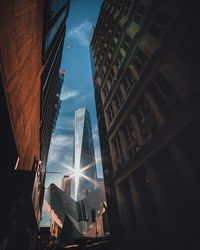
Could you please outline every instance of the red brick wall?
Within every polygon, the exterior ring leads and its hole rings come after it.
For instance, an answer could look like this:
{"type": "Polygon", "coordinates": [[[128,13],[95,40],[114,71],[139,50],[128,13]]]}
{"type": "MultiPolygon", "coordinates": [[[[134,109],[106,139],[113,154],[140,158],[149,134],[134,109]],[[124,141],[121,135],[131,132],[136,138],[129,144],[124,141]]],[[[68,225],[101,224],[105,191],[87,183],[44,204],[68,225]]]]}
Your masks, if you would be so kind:
{"type": "Polygon", "coordinates": [[[4,86],[8,104],[10,115],[20,160],[19,163],[18,168],[27,170],[31,170],[34,158],[35,157],[39,160],[39,152],[40,146],[39,139],[40,117],[40,75],[42,71],[42,39],[43,17],[43,0],[1,0],[0,17],[0,63],[2,75],[4,79],[4,86]]]}

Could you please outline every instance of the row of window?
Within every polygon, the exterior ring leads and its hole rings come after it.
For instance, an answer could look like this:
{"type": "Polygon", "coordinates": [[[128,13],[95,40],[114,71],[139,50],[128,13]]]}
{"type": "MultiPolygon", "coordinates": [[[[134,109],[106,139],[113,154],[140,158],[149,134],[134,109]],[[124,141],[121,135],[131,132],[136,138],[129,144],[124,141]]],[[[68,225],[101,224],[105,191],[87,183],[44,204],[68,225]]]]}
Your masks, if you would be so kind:
{"type": "MultiPolygon", "coordinates": [[[[158,11],[153,15],[151,23],[148,29],[148,33],[150,34],[157,39],[159,39],[164,38],[167,31],[166,27],[170,24],[171,18],[170,16],[163,12],[159,11],[158,11]]],[[[137,7],[132,10],[132,20],[140,26],[145,18],[145,16],[147,13],[150,6],[149,7],[146,2],[146,5],[143,3],[136,6],[137,7]]],[[[114,38],[110,40],[112,44],[111,47],[111,51],[114,52],[115,47],[117,42],[118,42],[121,35],[121,32],[119,27],[118,27],[115,34],[114,38]]],[[[129,36],[125,36],[124,43],[122,47],[126,50],[130,46],[131,40],[129,36]]],[[[99,38],[101,37],[101,33],[99,30],[99,38]]],[[[106,43],[108,46],[109,41],[108,39],[106,43]]],[[[100,47],[96,49],[100,52],[100,47]]],[[[127,6],[131,3],[127,3],[127,5],[125,6],[127,6]]],[[[106,27],[102,27],[103,30],[106,27]]],[[[111,30],[113,30],[113,26],[111,30]]],[[[97,41],[99,40],[101,39],[97,39],[97,41]]],[[[97,59],[96,55],[95,56],[97,59]]]]}
{"type": "MultiPolygon", "coordinates": [[[[95,52],[95,56],[97,59],[96,64],[99,69],[99,65],[101,65],[104,59],[106,53],[109,46],[110,41],[112,41],[110,47],[111,45],[111,49],[110,54],[114,51],[114,48],[117,42],[117,36],[119,40],[120,35],[120,31],[118,28],[115,35],[112,34],[114,30],[114,25],[112,21],[111,24],[109,28],[109,32],[106,33],[105,36],[106,39],[104,43],[100,42],[100,43],[103,47],[102,48],[98,47],[96,53],[95,52]],[[114,36],[114,39],[112,39],[110,38],[114,36]],[[101,55],[98,54],[101,52],[101,55]]],[[[109,58],[110,60],[111,56],[111,54],[109,58]]],[[[106,63],[108,63],[107,61],[106,63]]]]}
{"type": "MultiPolygon", "coordinates": [[[[102,61],[104,57],[104,52],[105,50],[108,46],[109,40],[113,41],[111,43],[111,52],[114,52],[116,45],[118,42],[120,38],[121,34],[121,28],[119,25],[116,30],[115,35],[112,34],[112,33],[114,29],[114,24],[113,22],[111,26],[110,24],[110,27],[108,31],[109,34],[110,32],[110,38],[108,35],[106,41],[104,45],[106,45],[101,56],[100,57],[100,61],[98,62],[96,62],[99,70],[99,65],[102,61]],[[112,36],[115,38],[111,39],[110,39],[111,37],[112,36]]],[[[124,44],[122,46],[125,50],[128,49],[129,46],[131,41],[129,40],[131,40],[127,35],[124,40],[124,44]]],[[[128,1],[125,5],[125,9],[127,8],[128,11],[130,11],[130,8],[133,2],[134,1],[128,1]]],[[[125,1],[121,1],[116,3],[118,4],[117,7],[119,9],[121,9],[124,2],[125,1]]],[[[99,53],[101,50],[99,46],[96,51],[97,51],[95,57],[98,58],[99,53]]],[[[101,32],[99,30],[99,38],[101,37],[101,39],[99,39],[99,41],[105,37],[103,36],[100,36],[101,32]]],[[[101,27],[105,29],[105,27],[107,28],[108,24],[107,22],[104,27],[101,27]]]]}
{"type": "MultiPolygon", "coordinates": [[[[198,65],[198,60],[194,60],[198,57],[196,56],[195,58],[194,54],[198,55],[197,50],[198,45],[196,45],[198,40],[197,38],[194,42],[191,38],[195,36],[186,36],[189,31],[190,30],[194,30],[195,25],[192,25],[193,29],[191,29],[191,26],[190,27],[187,31],[185,37],[188,38],[183,41],[185,42],[181,42],[177,48],[176,53],[186,61],[192,65],[198,65]],[[191,50],[193,52],[191,57],[190,54],[191,50]],[[193,48],[191,49],[189,51],[189,48],[193,48]],[[193,58],[192,60],[190,59],[193,58]]],[[[139,48],[136,51],[136,52],[135,56],[131,63],[134,67],[137,76],[139,77],[148,61],[148,58],[144,52],[139,48]]],[[[168,25],[169,23],[170,17],[160,12],[156,12],[154,19],[158,22],[159,21],[161,25],[168,25]]],[[[123,84],[127,92],[128,91],[129,91],[134,82],[135,82],[134,75],[129,72],[125,77],[123,84]]],[[[121,52],[121,50],[120,49],[117,58],[116,56],[115,66],[119,69],[124,58],[121,52]]],[[[109,86],[107,86],[108,80],[103,90],[102,91],[103,95],[103,99],[105,100],[109,93],[109,86]]],[[[130,45],[131,41],[130,37],[127,35],[124,40],[122,44],[122,45],[127,44],[126,51],[130,45]]],[[[107,58],[105,67],[103,67],[102,77],[103,79],[109,64],[110,58],[107,58]]],[[[195,34],[196,30],[195,32],[191,32],[189,33],[195,34]]]]}
{"type": "MultiPolygon", "coordinates": [[[[112,142],[115,154],[116,159],[123,157],[123,153],[122,149],[123,147],[127,148],[127,152],[132,156],[143,149],[144,145],[150,143],[155,133],[157,133],[158,129],[162,126],[174,115],[176,111],[180,106],[181,102],[179,98],[176,93],[168,82],[161,74],[157,72],[152,79],[151,84],[135,106],[132,113],[129,114],[129,116],[121,127],[120,131],[116,134],[112,142]],[[126,147],[124,144],[125,141],[126,147]]],[[[114,118],[114,114],[110,114],[108,119],[114,118]]],[[[120,96],[114,98],[116,99],[120,98],[120,96]]]]}
{"type": "MultiPolygon", "coordinates": [[[[139,47],[136,51],[135,57],[134,58],[130,63],[130,64],[127,69],[122,80],[121,81],[120,85],[123,85],[123,87],[125,90],[126,95],[128,95],[132,86],[135,85],[136,81],[136,79],[133,72],[135,69],[136,74],[138,75],[142,74],[141,73],[148,61],[148,58],[140,48],[139,47]]],[[[117,73],[124,58],[120,52],[120,56],[117,57],[115,69],[117,69],[115,71],[111,70],[109,77],[114,79],[110,81],[108,80],[107,80],[103,89],[102,88],[103,98],[104,102],[109,93],[110,87],[110,83],[112,83],[115,78],[117,73]]],[[[120,93],[120,91],[117,92],[120,93]]]]}
{"type": "MultiPolygon", "coordinates": [[[[165,33],[167,32],[166,28],[167,26],[170,22],[170,16],[162,12],[158,11],[154,14],[151,25],[149,27],[147,32],[157,39],[159,39],[163,37],[165,37],[165,33]]],[[[141,4],[136,8],[135,13],[133,16],[133,21],[138,24],[141,25],[142,21],[144,18],[146,13],[149,6],[141,4]],[[141,21],[137,20],[140,15],[141,21]]],[[[115,49],[116,45],[119,40],[121,35],[121,31],[120,28],[118,28],[113,39],[111,41],[111,52],[113,53],[115,49]]],[[[129,48],[132,41],[132,40],[126,33],[121,47],[126,53],[129,48]]],[[[144,62],[145,58],[144,57],[142,62],[142,63],[135,58],[135,67],[140,71],[144,62]]],[[[119,68],[123,59],[119,52],[116,64],[117,64],[117,68],[119,68]]],[[[101,55],[101,59],[99,63],[101,63],[103,59],[104,55],[101,55]]],[[[109,42],[107,41],[106,45],[109,42]]]]}
{"type": "Polygon", "coordinates": [[[109,33],[109,30],[110,22],[108,26],[108,21],[105,20],[108,18],[108,13],[107,11],[110,6],[110,4],[105,2],[104,1],[103,11],[99,21],[98,20],[98,25],[99,29],[97,29],[98,33],[96,35],[97,37],[95,43],[93,45],[95,49],[96,46],[95,53],[95,58],[98,58],[98,53],[100,52],[100,48],[99,44],[103,43],[102,42],[101,40],[103,40],[105,35],[107,33],[107,29],[109,33]],[[106,32],[105,31],[106,29],[106,32]]]}
{"type": "Polygon", "coordinates": [[[51,0],[50,6],[51,14],[51,19],[53,19],[53,18],[64,6],[65,5],[67,4],[69,0],[51,0]]]}
{"type": "Polygon", "coordinates": [[[68,7],[66,7],[62,14],[60,16],[55,23],[51,29],[48,33],[46,37],[45,49],[45,53],[46,53],[48,49],[51,45],[53,40],[55,37],[61,26],[61,25],[66,17],[68,9],[68,7]]]}
{"type": "MultiPolygon", "coordinates": [[[[110,38],[111,43],[111,52],[114,52],[116,45],[118,42],[121,36],[121,28],[119,25],[116,30],[115,35],[112,34],[112,33],[114,29],[114,25],[113,24],[111,28],[110,26],[109,33],[112,35],[109,37],[113,36],[115,38],[111,39],[110,38]]],[[[125,37],[123,41],[122,48],[126,51],[127,51],[131,43],[132,39],[127,35],[125,35],[125,37]]],[[[142,10],[144,7],[143,5],[139,5],[137,12],[140,13],[140,12],[144,14],[142,11],[142,10]]],[[[105,50],[104,48],[102,55],[100,57],[100,62],[97,62],[97,64],[101,63],[103,58],[104,58],[105,52],[104,54],[105,50]]],[[[132,1],[128,1],[125,6],[126,8],[127,6],[129,9],[133,2],[132,1]]],[[[102,31],[101,33],[99,30],[99,39],[96,39],[100,41],[105,36],[101,36],[102,31]]],[[[100,47],[97,48],[97,52],[95,56],[97,58],[98,58],[98,54],[101,50],[100,51],[100,47]]],[[[120,4],[119,2],[119,6],[123,6],[122,5],[124,1],[123,0],[120,4]]],[[[107,39],[106,46],[109,42],[108,37],[107,35],[107,39]]],[[[106,24],[108,25],[107,22],[106,24]]],[[[101,27],[104,28],[106,27],[101,27]]]]}
{"type": "MultiPolygon", "coordinates": [[[[110,76],[110,77],[114,78],[116,75],[116,73],[119,69],[123,60],[125,57],[128,49],[130,45],[131,39],[127,37],[129,36],[127,35],[126,35],[124,40],[120,48],[116,57],[116,59],[113,66],[114,70],[114,73],[111,69],[110,76]]],[[[101,78],[103,79],[106,74],[107,69],[109,68],[109,64],[111,59],[112,53],[110,52],[108,52],[105,61],[103,68],[102,66],[101,78]]],[[[102,91],[105,92],[104,97],[104,98],[106,97],[108,93],[107,88],[108,90],[107,83],[102,91]],[[105,91],[104,90],[105,88],[105,91]]],[[[111,44],[111,52],[115,48],[117,41],[115,43],[114,37],[113,42],[113,47],[111,44]]],[[[102,60],[100,56],[100,58],[100,63],[102,60]]],[[[104,52],[102,55],[102,59],[104,54],[104,52]]]]}

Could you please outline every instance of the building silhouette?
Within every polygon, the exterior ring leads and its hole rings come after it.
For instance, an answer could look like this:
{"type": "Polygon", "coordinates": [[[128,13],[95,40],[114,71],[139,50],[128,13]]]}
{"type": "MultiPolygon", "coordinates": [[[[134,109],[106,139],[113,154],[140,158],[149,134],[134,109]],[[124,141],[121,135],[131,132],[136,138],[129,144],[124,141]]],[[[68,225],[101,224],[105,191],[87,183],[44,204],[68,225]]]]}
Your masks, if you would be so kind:
{"type": "Polygon", "coordinates": [[[43,1],[34,0],[32,1],[12,1],[1,1],[0,6],[0,96],[1,102],[0,109],[0,143],[2,156],[0,160],[1,170],[1,174],[0,189],[2,200],[0,211],[3,216],[1,221],[0,238],[0,248],[5,249],[35,249],[37,242],[38,224],[40,220],[44,189],[45,170],[56,107],[55,108],[56,100],[57,87],[59,80],[59,71],[66,27],[66,20],[69,8],[69,1],[43,1]]]}
{"type": "Polygon", "coordinates": [[[197,199],[199,195],[199,167],[200,159],[198,153],[200,147],[199,118],[199,66],[199,42],[197,35],[199,28],[199,22],[195,4],[189,4],[184,1],[152,1],[148,0],[132,1],[118,1],[104,0],[91,42],[91,53],[94,59],[92,67],[93,73],[102,158],[111,234],[116,240],[123,239],[129,249],[183,249],[196,249],[199,222],[198,215],[199,205],[197,199]],[[117,227],[124,233],[124,237],[118,237],[117,227]],[[113,210],[117,201],[118,210],[113,210]],[[115,219],[119,213],[120,220],[115,219]]]}
{"type": "Polygon", "coordinates": [[[74,169],[75,173],[81,170],[83,171],[78,178],[73,178],[72,183],[73,187],[72,188],[73,192],[72,197],[76,200],[82,199],[87,196],[87,194],[94,190],[95,186],[96,174],[96,168],[94,150],[92,132],[90,116],[88,111],[85,107],[78,109],[75,113],[75,122],[74,141],[73,164],[74,169]]]}

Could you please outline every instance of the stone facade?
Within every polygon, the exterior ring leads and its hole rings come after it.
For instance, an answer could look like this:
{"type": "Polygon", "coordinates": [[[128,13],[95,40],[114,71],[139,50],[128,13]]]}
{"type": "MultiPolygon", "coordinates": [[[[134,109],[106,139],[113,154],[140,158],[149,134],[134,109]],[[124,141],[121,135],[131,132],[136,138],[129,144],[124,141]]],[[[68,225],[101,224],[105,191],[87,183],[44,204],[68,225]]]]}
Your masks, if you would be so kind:
{"type": "MultiPolygon", "coordinates": [[[[199,173],[197,166],[200,162],[197,149],[200,145],[199,122],[199,88],[198,84],[199,58],[199,45],[197,37],[197,32],[199,25],[195,6],[180,2],[143,0],[139,1],[116,1],[104,0],[91,43],[92,54],[95,60],[94,81],[97,113],[98,117],[106,191],[108,195],[112,187],[118,206],[120,221],[124,234],[124,240],[132,245],[130,249],[134,246],[138,249],[187,249],[193,249],[198,226],[197,197],[200,191],[198,183],[199,173]]],[[[113,210],[113,202],[108,200],[108,209],[113,210]]],[[[115,230],[111,224],[111,232],[115,230]]]]}

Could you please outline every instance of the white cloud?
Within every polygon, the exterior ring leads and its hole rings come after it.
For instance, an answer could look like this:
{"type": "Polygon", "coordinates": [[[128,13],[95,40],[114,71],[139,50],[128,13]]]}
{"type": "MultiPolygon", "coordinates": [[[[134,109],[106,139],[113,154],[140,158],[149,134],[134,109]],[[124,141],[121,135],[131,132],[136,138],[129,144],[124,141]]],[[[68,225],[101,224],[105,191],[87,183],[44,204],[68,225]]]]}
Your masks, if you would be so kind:
{"type": "Polygon", "coordinates": [[[84,21],[78,26],[74,27],[70,30],[69,29],[68,36],[70,38],[72,38],[78,40],[81,45],[84,46],[88,46],[89,44],[89,38],[92,27],[92,23],[91,23],[86,20],[84,21]]]}
{"type": "Polygon", "coordinates": [[[52,136],[52,138],[51,145],[56,146],[62,147],[63,146],[69,146],[71,142],[72,141],[68,139],[70,139],[68,136],[64,135],[56,135],[52,136]]]}
{"type": "Polygon", "coordinates": [[[48,165],[55,164],[56,162],[60,162],[64,159],[62,159],[63,155],[63,151],[66,151],[64,155],[67,155],[67,151],[68,153],[70,148],[71,149],[73,141],[73,137],[72,136],[62,135],[53,135],[51,139],[51,143],[48,158],[48,165]]]}
{"type": "Polygon", "coordinates": [[[64,90],[66,91],[61,92],[61,97],[59,98],[63,101],[65,101],[78,96],[79,95],[78,91],[74,90],[67,88],[69,89],[64,90]]]}
{"type": "Polygon", "coordinates": [[[71,129],[75,128],[74,127],[74,119],[70,119],[70,118],[64,120],[62,116],[62,119],[59,120],[58,124],[56,124],[56,130],[61,129],[67,130],[66,129],[66,128],[71,129]]]}
{"type": "Polygon", "coordinates": [[[92,133],[93,137],[93,141],[94,145],[99,142],[99,133],[97,124],[96,124],[94,125],[93,126],[92,133]]]}

